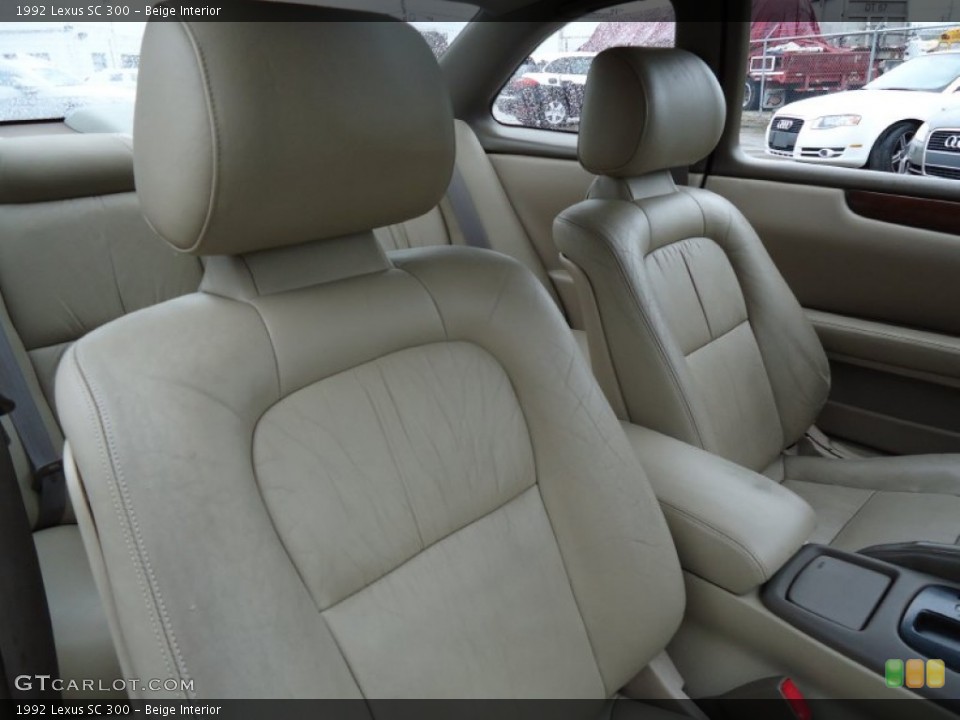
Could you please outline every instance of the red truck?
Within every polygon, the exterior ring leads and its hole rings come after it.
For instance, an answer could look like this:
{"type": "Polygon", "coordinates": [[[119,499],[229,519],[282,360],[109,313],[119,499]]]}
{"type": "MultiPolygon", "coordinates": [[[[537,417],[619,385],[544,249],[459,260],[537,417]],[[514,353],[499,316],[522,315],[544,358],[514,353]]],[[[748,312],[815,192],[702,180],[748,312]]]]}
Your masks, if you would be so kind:
{"type": "Polygon", "coordinates": [[[869,72],[871,48],[840,48],[816,37],[802,37],[798,39],[779,39],[791,36],[820,34],[816,22],[796,23],[753,22],[751,35],[752,39],[743,105],[744,110],[755,110],[760,108],[762,86],[763,108],[774,109],[805,96],[860,88],[881,72],[881,57],[875,53],[873,72],[869,72]]]}

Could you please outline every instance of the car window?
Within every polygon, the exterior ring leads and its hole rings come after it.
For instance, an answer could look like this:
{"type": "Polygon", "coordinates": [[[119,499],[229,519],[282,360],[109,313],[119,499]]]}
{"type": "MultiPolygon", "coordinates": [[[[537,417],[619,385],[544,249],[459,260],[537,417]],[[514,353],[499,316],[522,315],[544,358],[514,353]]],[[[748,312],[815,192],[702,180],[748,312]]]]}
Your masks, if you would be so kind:
{"type": "MultiPolygon", "coordinates": [[[[65,118],[80,109],[95,110],[113,118],[122,115],[127,117],[125,130],[131,130],[141,43],[146,23],[133,21],[115,22],[82,22],[64,23],[50,22],[0,22],[0,122],[17,122],[65,118]]],[[[424,0],[406,0],[399,2],[376,0],[377,7],[408,20],[422,35],[437,57],[442,56],[477,9],[469,4],[451,3],[451,9],[438,13],[434,4],[424,0]]]]}
{"type": "Polygon", "coordinates": [[[914,21],[905,14],[906,3],[875,4],[889,16],[857,18],[851,7],[803,1],[787,22],[779,6],[766,0],[755,0],[748,59],[745,70],[740,145],[748,155],[772,161],[891,172],[911,172],[909,156],[914,155],[919,169],[928,123],[945,110],[960,105],[950,92],[960,78],[960,22],[914,21]]]}
{"type": "Polygon", "coordinates": [[[492,110],[494,116],[501,124],[568,132],[577,132],[586,78],[593,59],[600,51],[617,46],[670,47],[674,45],[675,27],[673,8],[667,0],[645,0],[621,5],[598,12],[566,25],[545,41],[521,64],[495,100],[492,110]]]}
{"type": "Polygon", "coordinates": [[[0,60],[0,86],[4,87],[0,99],[0,121],[18,121],[62,118],[77,108],[95,105],[132,107],[136,85],[120,71],[131,58],[139,59],[139,49],[145,23],[131,22],[58,23],[0,22],[0,46],[3,50],[0,60]]]}

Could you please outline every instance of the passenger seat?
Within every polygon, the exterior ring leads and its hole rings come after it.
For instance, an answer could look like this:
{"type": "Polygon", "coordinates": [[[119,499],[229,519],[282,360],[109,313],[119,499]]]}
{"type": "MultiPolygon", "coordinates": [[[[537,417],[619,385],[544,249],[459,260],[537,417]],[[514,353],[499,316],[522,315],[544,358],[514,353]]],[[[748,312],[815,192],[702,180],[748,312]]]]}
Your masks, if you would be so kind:
{"type": "MultiPolygon", "coordinates": [[[[607,700],[663,650],[682,620],[683,578],[664,517],[629,443],[544,286],[521,264],[500,254],[461,247],[426,247],[384,255],[372,229],[421,216],[441,200],[454,163],[454,127],[448,97],[432,54],[415,29],[381,17],[303,7],[296,18],[317,22],[283,23],[284,4],[245,4],[263,23],[148,23],[141,58],[135,147],[138,193],[151,224],[175,247],[209,257],[201,291],[126,316],[84,337],[63,357],[56,395],[68,441],[68,481],[83,524],[89,552],[106,566],[101,589],[110,600],[126,673],[188,681],[178,692],[146,688],[144,695],[207,697],[474,698],[555,697],[607,700]],[[248,52],[254,44],[272,59],[264,64],[248,52]],[[269,106],[249,101],[270,91],[269,106]]],[[[668,717],[648,707],[635,717],[668,717]]]]}
{"type": "MultiPolygon", "coordinates": [[[[60,447],[63,441],[54,406],[54,378],[61,357],[79,337],[125,314],[196,290],[202,273],[198,259],[171,251],[145,224],[134,191],[130,140],[114,135],[65,135],[0,139],[0,322],[13,347],[54,446],[60,447]]],[[[46,590],[62,679],[103,680],[108,686],[121,675],[101,605],[72,512],[68,506],[62,524],[33,533],[46,590]]],[[[3,419],[31,523],[37,518],[37,497],[30,488],[30,467],[8,419],[3,419]]]]}
{"type": "Polygon", "coordinates": [[[706,64],[683,50],[618,48],[599,54],[589,73],[579,140],[581,164],[598,176],[586,200],[561,214],[554,225],[557,247],[575,267],[581,304],[597,318],[589,342],[607,361],[605,390],[626,419],[697,446],[778,480],[808,501],[818,513],[818,527],[811,539],[855,551],[874,544],[922,540],[955,544],[960,533],[960,455],[936,455],[890,458],[839,459],[798,455],[789,450],[810,430],[827,398],[830,382],[827,358],[809,322],[751,226],[732,204],[712,192],[674,185],[669,168],[692,164],[711,153],[723,130],[725,107],[720,87],[706,64]]]}

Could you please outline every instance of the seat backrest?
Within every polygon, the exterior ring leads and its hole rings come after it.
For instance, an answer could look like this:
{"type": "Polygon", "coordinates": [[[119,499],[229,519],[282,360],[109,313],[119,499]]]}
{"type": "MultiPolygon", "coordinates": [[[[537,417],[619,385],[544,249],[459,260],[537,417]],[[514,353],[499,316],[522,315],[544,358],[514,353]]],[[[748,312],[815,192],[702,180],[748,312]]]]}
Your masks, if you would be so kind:
{"type": "Polygon", "coordinates": [[[270,22],[291,16],[281,3],[244,8],[264,23],[150,23],[142,49],[136,123],[136,174],[142,205],[152,225],[174,246],[209,255],[202,291],[127,316],[84,337],[64,357],[57,380],[57,400],[68,440],[68,480],[84,534],[108,602],[125,673],[191,681],[198,697],[609,697],[662,649],[683,615],[683,580],[662,514],[632,450],[549,295],[530,272],[511,258],[470,248],[431,247],[384,255],[371,229],[418,217],[437,204],[449,182],[455,147],[450,104],[432,53],[412,27],[343,11],[298,9],[296,23],[270,22]],[[256,141],[279,122],[269,144],[256,141]]]}
{"type": "MultiPolygon", "coordinates": [[[[0,151],[0,323],[13,344],[55,445],[63,443],[53,404],[54,377],[61,358],[72,343],[90,331],[125,314],[197,290],[203,270],[197,257],[173,251],[152,231],[143,218],[134,192],[132,143],[126,135],[76,134],[3,139],[0,151]]],[[[492,247],[526,264],[556,300],[555,292],[486,155],[469,126],[457,120],[457,159],[487,232],[492,247]]],[[[445,199],[421,217],[375,231],[385,250],[463,243],[456,216],[445,199]]],[[[30,475],[25,468],[20,472],[27,507],[33,520],[37,500],[27,487],[30,475]]]]}
{"type": "MultiPolygon", "coordinates": [[[[109,135],[58,135],[0,139],[0,323],[10,340],[52,438],[57,446],[63,442],[53,406],[55,373],[63,353],[81,336],[124,314],[197,290],[202,273],[199,259],[172,250],[148,226],[141,214],[134,190],[132,151],[128,137],[109,135]]],[[[23,493],[31,516],[35,511],[35,498],[31,490],[23,493]]]]}
{"type": "Polygon", "coordinates": [[[586,200],[561,214],[554,225],[558,249],[586,276],[578,288],[582,304],[596,305],[600,330],[589,342],[605,343],[618,387],[604,388],[623,404],[630,420],[698,446],[758,471],[767,467],[785,447],[797,441],[813,422],[826,399],[830,374],[824,352],[797,302],[750,225],[731,203],[710,192],[675,185],[668,169],[692,164],[711,153],[723,129],[724,100],[714,75],[698,57],[681,50],[618,48],[601,53],[593,64],[588,78],[579,145],[581,163],[599,176],[586,200]]]}
{"type": "MultiPolygon", "coordinates": [[[[492,163],[470,126],[461,120],[455,120],[456,146],[456,163],[485,232],[490,248],[514,258],[526,266],[540,281],[559,306],[560,301],[544,266],[508,197],[492,163]]],[[[448,199],[444,198],[438,206],[422,217],[378,230],[376,234],[387,251],[425,245],[466,244],[456,213],[448,199]]]]}

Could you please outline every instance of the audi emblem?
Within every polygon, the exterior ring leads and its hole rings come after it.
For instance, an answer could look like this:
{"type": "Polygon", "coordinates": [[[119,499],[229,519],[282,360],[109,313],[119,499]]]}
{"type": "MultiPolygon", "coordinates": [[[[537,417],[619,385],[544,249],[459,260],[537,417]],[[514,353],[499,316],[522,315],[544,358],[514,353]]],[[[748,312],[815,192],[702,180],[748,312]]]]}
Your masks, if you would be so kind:
{"type": "Polygon", "coordinates": [[[776,124],[776,129],[781,130],[789,130],[793,125],[793,121],[789,119],[779,119],[776,124]]]}
{"type": "Polygon", "coordinates": [[[948,136],[944,142],[944,147],[948,149],[960,149],[960,134],[948,136]]]}

